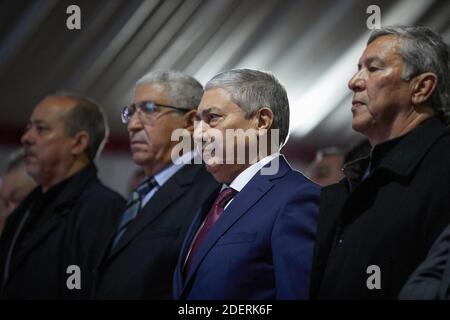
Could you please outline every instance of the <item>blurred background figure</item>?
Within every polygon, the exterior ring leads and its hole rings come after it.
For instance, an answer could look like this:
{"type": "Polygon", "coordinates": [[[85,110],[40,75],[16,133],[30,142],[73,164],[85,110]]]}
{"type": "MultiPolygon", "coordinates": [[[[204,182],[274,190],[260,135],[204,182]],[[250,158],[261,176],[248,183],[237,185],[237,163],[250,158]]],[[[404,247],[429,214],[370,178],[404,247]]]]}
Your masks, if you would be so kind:
{"type": "Polygon", "coordinates": [[[25,171],[24,150],[21,149],[11,154],[8,160],[4,174],[1,178],[0,187],[0,199],[3,205],[3,209],[0,214],[0,233],[1,235],[6,218],[34,188],[36,185],[32,178],[25,171]]]}
{"type": "Polygon", "coordinates": [[[331,147],[318,150],[315,158],[308,170],[308,177],[313,181],[322,186],[327,186],[339,182],[343,177],[342,169],[344,162],[344,153],[339,149],[335,147],[331,147]]]}

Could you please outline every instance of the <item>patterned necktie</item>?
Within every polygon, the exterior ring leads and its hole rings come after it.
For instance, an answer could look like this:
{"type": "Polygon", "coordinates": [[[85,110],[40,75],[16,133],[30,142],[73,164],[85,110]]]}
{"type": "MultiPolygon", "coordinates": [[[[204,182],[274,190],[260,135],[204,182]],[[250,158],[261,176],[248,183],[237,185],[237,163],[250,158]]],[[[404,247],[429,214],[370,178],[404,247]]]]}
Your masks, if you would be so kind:
{"type": "Polygon", "coordinates": [[[142,201],[146,194],[152,190],[157,184],[153,177],[147,179],[140,184],[131,194],[128,200],[127,204],[127,208],[123,215],[119,225],[116,232],[116,235],[113,241],[112,249],[116,246],[120,239],[122,237],[131,221],[135,219],[139,212],[141,208],[142,201]]]}
{"type": "Polygon", "coordinates": [[[222,213],[223,213],[225,205],[237,194],[237,191],[231,188],[226,188],[220,192],[207,215],[204,223],[201,227],[192,245],[186,264],[185,273],[187,274],[191,266],[195,256],[203,241],[207,234],[219,218],[222,213]]]}

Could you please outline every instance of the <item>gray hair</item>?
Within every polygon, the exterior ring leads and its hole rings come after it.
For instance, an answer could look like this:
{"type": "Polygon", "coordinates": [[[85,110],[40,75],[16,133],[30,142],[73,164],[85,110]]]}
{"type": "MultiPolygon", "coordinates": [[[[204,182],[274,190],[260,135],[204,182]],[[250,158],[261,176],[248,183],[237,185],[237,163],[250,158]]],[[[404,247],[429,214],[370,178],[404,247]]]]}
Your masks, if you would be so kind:
{"type": "Polygon", "coordinates": [[[200,102],[203,92],[203,87],[196,79],[179,71],[171,70],[164,71],[153,71],[146,74],[136,82],[135,88],[142,85],[149,84],[154,84],[163,86],[168,102],[175,107],[186,110],[196,109],[200,102]]]}
{"type": "Polygon", "coordinates": [[[369,44],[379,37],[387,35],[394,35],[399,37],[400,41],[400,53],[405,65],[403,77],[406,81],[421,73],[427,72],[431,72],[437,75],[438,79],[437,88],[431,98],[431,106],[438,116],[448,124],[450,121],[450,102],[449,98],[450,92],[450,50],[448,45],[443,41],[442,37],[428,27],[418,26],[393,26],[374,30],[369,37],[367,44],[369,44]]]}
{"type": "Polygon", "coordinates": [[[274,117],[271,129],[279,129],[280,136],[279,141],[281,146],[287,141],[289,130],[289,104],[287,94],[285,89],[272,73],[248,69],[235,69],[220,73],[213,77],[205,86],[205,90],[220,88],[225,90],[231,95],[231,99],[243,110],[248,117],[252,115],[261,108],[266,107],[272,110],[274,117]]]}
{"type": "Polygon", "coordinates": [[[89,142],[85,152],[89,160],[93,161],[101,152],[104,146],[109,133],[109,129],[106,117],[101,107],[95,102],[88,98],[69,93],[59,93],[52,96],[67,98],[74,101],[74,106],[67,113],[64,118],[66,134],[71,137],[83,130],[87,132],[89,136],[89,142]]]}

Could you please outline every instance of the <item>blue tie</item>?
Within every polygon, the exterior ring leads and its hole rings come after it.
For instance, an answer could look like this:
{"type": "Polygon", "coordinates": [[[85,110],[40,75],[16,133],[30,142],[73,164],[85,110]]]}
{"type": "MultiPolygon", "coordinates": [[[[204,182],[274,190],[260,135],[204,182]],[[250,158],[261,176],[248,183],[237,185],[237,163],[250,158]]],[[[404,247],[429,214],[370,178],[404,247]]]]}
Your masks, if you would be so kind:
{"type": "Polygon", "coordinates": [[[153,177],[147,179],[140,184],[131,194],[128,200],[127,204],[127,208],[123,214],[121,221],[117,229],[116,234],[111,249],[112,249],[116,246],[120,239],[122,237],[131,221],[137,216],[141,208],[142,201],[146,194],[152,190],[157,184],[153,177]]]}

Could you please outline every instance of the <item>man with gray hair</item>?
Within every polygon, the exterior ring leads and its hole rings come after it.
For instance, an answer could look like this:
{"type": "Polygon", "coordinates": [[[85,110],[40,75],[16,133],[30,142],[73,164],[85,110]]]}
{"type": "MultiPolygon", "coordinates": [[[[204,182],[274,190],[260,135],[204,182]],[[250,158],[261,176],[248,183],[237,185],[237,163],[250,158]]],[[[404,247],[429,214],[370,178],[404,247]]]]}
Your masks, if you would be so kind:
{"type": "Polygon", "coordinates": [[[434,241],[450,221],[450,133],[447,126],[449,119],[449,48],[438,34],[425,27],[396,26],[374,30],[358,63],[358,70],[348,84],[353,93],[352,110],[352,128],[367,137],[372,148],[368,156],[354,160],[344,166],[345,178],[338,184],[325,188],[322,193],[318,237],[316,242],[312,281],[311,297],[322,299],[396,299],[409,276],[425,257],[434,241]]]}
{"type": "Polygon", "coordinates": [[[21,140],[25,150],[25,165],[27,173],[35,180],[38,185],[13,213],[9,216],[0,243],[0,290],[2,299],[68,299],[89,298],[93,282],[93,271],[96,260],[109,235],[112,231],[117,214],[122,210],[124,199],[118,194],[104,186],[98,179],[94,160],[101,150],[107,135],[107,123],[102,111],[98,105],[86,98],[69,94],[58,94],[45,97],[34,109],[21,140]]]}
{"type": "Polygon", "coordinates": [[[196,209],[214,192],[218,185],[200,162],[194,160],[195,154],[192,150],[192,134],[194,126],[194,118],[203,90],[201,84],[193,78],[179,71],[152,71],[136,82],[133,103],[123,109],[122,120],[128,130],[133,161],[145,171],[146,178],[129,197],[127,208],[122,214],[98,265],[97,286],[93,296],[97,299],[171,299],[172,277],[181,244],[196,209]],[[183,132],[189,146],[185,153],[180,155],[175,150],[179,142],[171,137],[178,131],[183,132]]]}
{"type": "Polygon", "coordinates": [[[306,299],[309,291],[309,283],[320,188],[301,174],[293,170],[279,152],[281,147],[287,140],[289,128],[289,105],[285,89],[272,74],[255,70],[237,69],[220,73],[208,82],[196,115],[194,138],[202,154],[207,169],[221,185],[220,192],[199,210],[188,232],[181,251],[174,277],[174,299],[306,299]]]}

